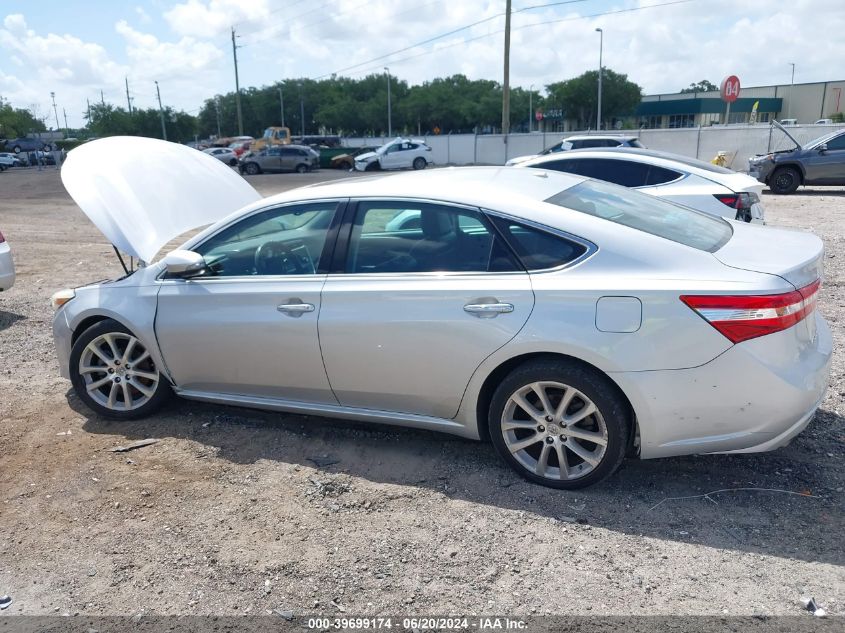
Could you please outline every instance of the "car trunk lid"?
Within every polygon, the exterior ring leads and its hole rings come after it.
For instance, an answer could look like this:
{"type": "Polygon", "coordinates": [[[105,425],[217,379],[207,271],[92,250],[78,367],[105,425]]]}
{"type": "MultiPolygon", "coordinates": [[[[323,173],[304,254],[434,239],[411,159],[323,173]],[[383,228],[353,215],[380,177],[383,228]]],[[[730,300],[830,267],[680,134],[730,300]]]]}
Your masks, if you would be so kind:
{"type": "Polygon", "coordinates": [[[171,240],[189,231],[217,222],[238,209],[261,199],[261,195],[238,174],[215,157],[183,145],[143,137],[110,137],[83,144],[69,152],[61,173],[63,183],[69,194],[94,224],[117,249],[148,264],[160,249],[171,240]]]}
{"type": "Polygon", "coordinates": [[[776,275],[786,280],[797,289],[808,285],[822,277],[824,247],[820,238],[807,232],[746,225],[741,223],[733,223],[734,233],[730,240],[721,248],[713,254],[721,263],[734,268],[776,275]]]}

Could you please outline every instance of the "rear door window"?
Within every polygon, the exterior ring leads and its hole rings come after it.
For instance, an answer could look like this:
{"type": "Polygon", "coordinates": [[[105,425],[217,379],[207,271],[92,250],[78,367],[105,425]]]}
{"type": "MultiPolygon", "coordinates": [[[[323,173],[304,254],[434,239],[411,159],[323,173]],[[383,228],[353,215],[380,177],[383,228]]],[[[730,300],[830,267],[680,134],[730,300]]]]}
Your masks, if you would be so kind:
{"type": "Polygon", "coordinates": [[[546,202],[600,218],[704,251],[715,252],[731,239],[733,231],[729,223],[722,218],[701,212],[652,196],[599,181],[584,181],[549,198],[546,202]]]}

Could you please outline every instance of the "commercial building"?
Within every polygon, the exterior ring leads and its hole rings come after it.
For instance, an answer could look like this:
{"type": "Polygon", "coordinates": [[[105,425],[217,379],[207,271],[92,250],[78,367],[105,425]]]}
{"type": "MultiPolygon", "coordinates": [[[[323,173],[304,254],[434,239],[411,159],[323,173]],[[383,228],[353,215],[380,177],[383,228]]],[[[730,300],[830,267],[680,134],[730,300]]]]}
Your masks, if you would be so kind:
{"type": "Polygon", "coordinates": [[[820,119],[829,118],[838,113],[842,113],[845,106],[843,95],[845,80],[836,81],[749,87],[743,87],[737,100],[731,104],[729,116],[718,91],[706,92],[645,95],[635,113],[634,121],[639,128],[676,128],[706,126],[725,123],[727,114],[727,123],[737,124],[750,123],[753,107],[757,104],[756,122],[765,123],[773,119],[796,119],[799,124],[813,123],[820,119]]]}

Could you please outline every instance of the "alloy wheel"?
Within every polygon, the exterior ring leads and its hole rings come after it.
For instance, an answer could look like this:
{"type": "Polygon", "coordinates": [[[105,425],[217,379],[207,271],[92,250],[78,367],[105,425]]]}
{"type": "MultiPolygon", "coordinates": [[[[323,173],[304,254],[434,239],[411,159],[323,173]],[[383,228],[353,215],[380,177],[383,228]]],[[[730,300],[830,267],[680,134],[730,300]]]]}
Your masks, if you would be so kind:
{"type": "Polygon", "coordinates": [[[584,394],[573,387],[559,382],[539,381],[521,387],[508,398],[502,413],[501,427],[506,446],[515,459],[530,472],[547,479],[556,480],[573,480],[582,478],[594,470],[602,462],[608,445],[608,431],[604,418],[594,403],[584,394]]]}
{"type": "Polygon", "coordinates": [[[110,410],[122,412],[135,410],[148,403],[155,394],[160,380],[160,374],[148,351],[138,339],[131,334],[120,332],[113,332],[100,335],[92,340],[84,349],[80,357],[78,369],[88,394],[94,401],[110,410]]]}

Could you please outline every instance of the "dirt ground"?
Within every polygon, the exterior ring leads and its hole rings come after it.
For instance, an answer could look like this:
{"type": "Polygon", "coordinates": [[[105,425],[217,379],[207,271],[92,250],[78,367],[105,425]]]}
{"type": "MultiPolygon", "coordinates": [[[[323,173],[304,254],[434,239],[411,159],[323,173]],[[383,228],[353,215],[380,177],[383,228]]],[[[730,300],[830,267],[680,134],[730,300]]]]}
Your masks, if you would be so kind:
{"type": "MultiPolygon", "coordinates": [[[[555,491],[525,483],[497,458],[491,446],[438,434],[177,401],[155,418],[129,423],[107,422],[91,415],[71,393],[69,382],[60,378],[51,338],[49,297],[54,290],[120,274],[112,249],[65,194],[57,171],[23,170],[0,173],[0,228],[13,248],[18,274],[16,287],[0,296],[0,595],[9,594],[14,602],[1,614],[263,614],[275,609],[332,615],[419,614],[805,614],[798,599],[811,594],[830,614],[845,614],[845,352],[845,189],[820,189],[786,197],[763,196],[770,224],[810,229],[825,239],[828,261],[819,307],[833,328],[836,348],[830,389],[814,423],[790,447],[766,454],[627,461],[620,472],[601,485],[579,492],[555,491]],[[738,487],[781,489],[805,495],[758,491],[723,492],[708,498],[665,500],[738,487]],[[161,441],[126,454],[107,449],[148,437],[161,441]]],[[[259,176],[251,180],[265,194],[343,174],[323,170],[319,174],[259,176]]]]}

